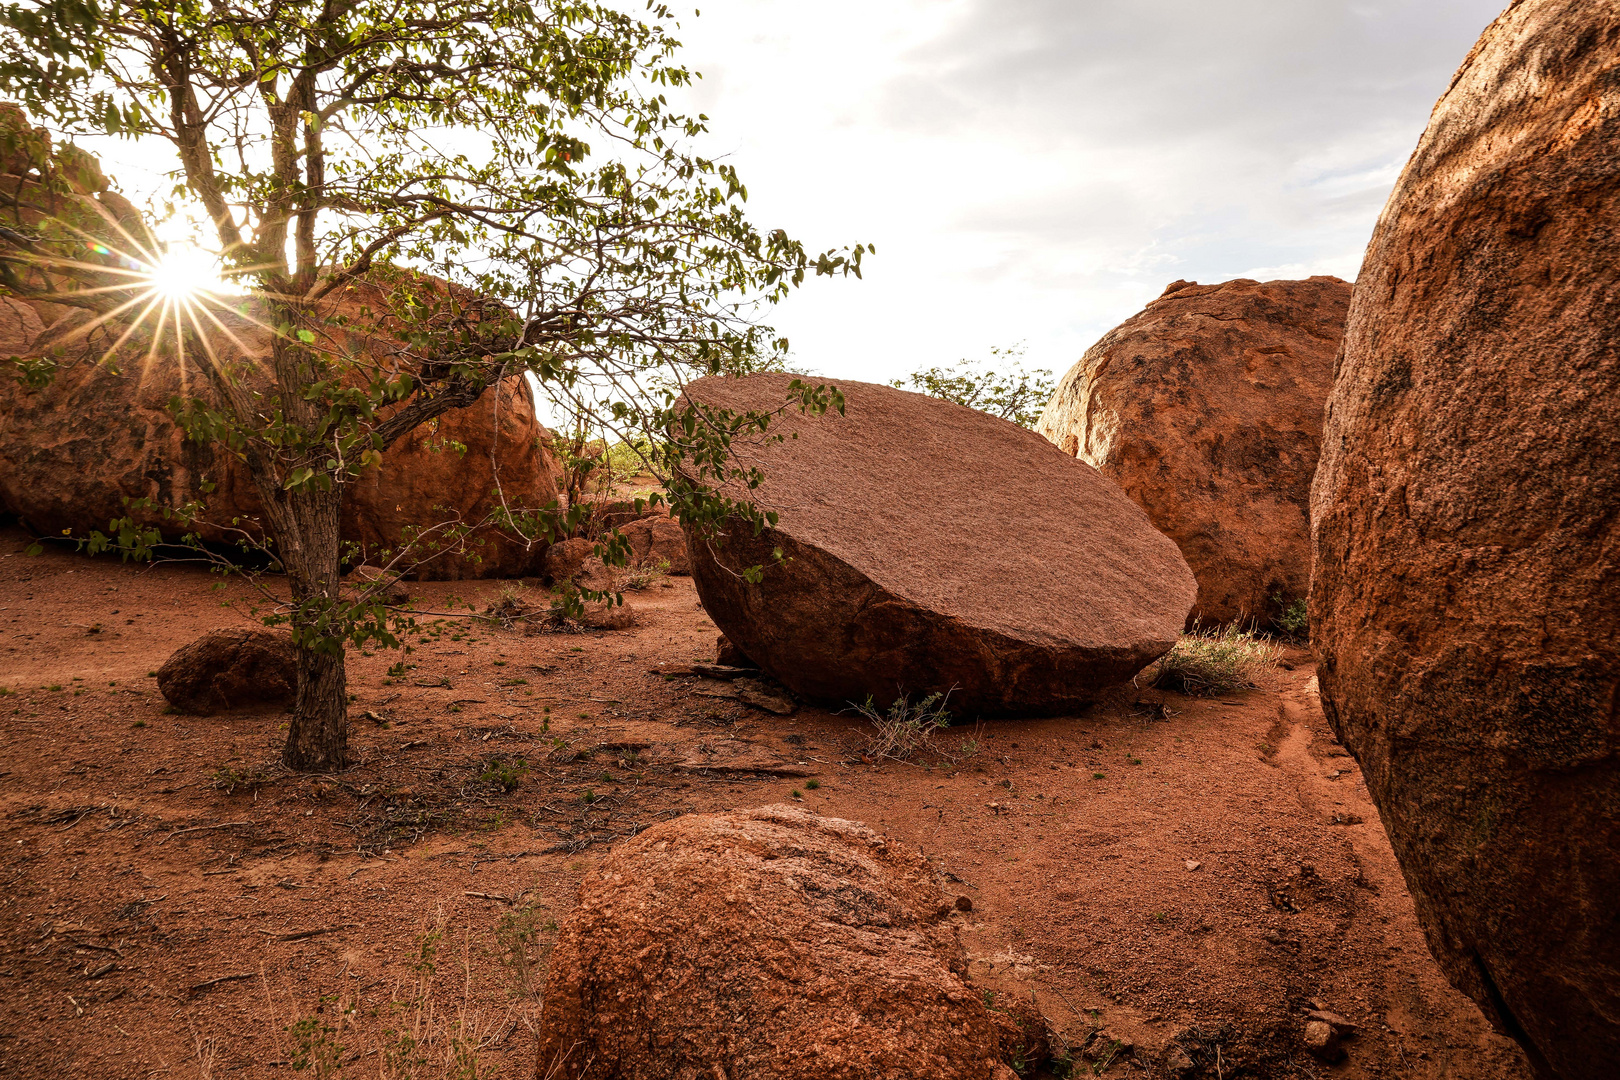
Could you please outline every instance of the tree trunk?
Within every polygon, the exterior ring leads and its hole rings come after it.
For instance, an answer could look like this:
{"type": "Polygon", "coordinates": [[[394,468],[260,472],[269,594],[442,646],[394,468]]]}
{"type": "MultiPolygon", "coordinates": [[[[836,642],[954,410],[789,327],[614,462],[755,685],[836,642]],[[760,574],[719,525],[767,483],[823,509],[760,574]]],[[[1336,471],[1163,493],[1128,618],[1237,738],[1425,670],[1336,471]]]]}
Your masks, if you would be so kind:
{"type": "Polygon", "coordinates": [[[328,491],[308,489],[288,495],[286,508],[292,527],[288,535],[277,537],[293,596],[292,624],[299,645],[296,652],[297,688],[293,715],[283,755],[284,764],[297,771],[331,772],[348,765],[347,690],[343,635],[332,630],[334,608],[341,603],[339,512],[343,492],[337,486],[328,491]]]}
{"type": "Polygon", "coordinates": [[[348,763],[348,736],[345,658],[341,644],[335,653],[320,652],[304,647],[296,651],[297,685],[294,712],[282,760],[289,768],[303,772],[328,772],[340,769],[348,763]]]}

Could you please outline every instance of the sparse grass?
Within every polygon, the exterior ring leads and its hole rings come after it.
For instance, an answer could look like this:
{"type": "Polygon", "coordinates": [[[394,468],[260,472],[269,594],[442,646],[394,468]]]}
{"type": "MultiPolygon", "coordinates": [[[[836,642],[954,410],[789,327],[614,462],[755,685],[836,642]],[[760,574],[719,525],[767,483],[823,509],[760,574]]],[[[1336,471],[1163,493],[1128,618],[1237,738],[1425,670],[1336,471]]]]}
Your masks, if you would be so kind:
{"type": "MultiPolygon", "coordinates": [[[[210,780],[211,785],[214,789],[222,791],[228,795],[233,794],[238,790],[255,790],[270,781],[271,777],[261,769],[248,769],[238,770],[230,766],[224,766],[215,771],[210,780]]],[[[137,721],[135,726],[144,726],[143,722],[137,721]]]]}
{"type": "Polygon", "coordinates": [[[1256,675],[1276,665],[1277,648],[1252,630],[1240,628],[1234,624],[1215,630],[1204,631],[1195,627],[1191,633],[1182,635],[1170,652],[1159,660],[1152,686],[1194,696],[1216,696],[1255,688],[1256,675]]]}
{"type": "Polygon", "coordinates": [[[852,709],[872,723],[875,730],[869,737],[863,752],[867,758],[909,761],[923,751],[941,752],[932,742],[935,733],[950,726],[951,714],[944,708],[949,695],[936,693],[927,696],[913,706],[908,695],[902,695],[884,712],[879,711],[870,696],[863,705],[851,703],[852,709]]]}
{"type": "Polygon", "coordinates": [[[660,560],[656,563],[647,565],[627,571],[621,580],[621,587],[626,590],[639,591],[645,590],[667,577],[670,566],[669,560],[660,560]]]}

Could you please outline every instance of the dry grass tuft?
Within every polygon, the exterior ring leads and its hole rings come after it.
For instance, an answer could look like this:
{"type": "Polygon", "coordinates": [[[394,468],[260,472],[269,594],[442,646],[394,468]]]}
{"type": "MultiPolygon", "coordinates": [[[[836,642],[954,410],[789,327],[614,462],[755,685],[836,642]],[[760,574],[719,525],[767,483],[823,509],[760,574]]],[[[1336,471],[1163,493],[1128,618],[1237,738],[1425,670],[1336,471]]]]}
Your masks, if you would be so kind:
{"type": "Polygon", "coordinates": [[[1152,686],[1193,696],[1216,696],[1255,688],[1257,675],[1275,666],[1279,654],[1276,646],[1250,629],[1243,629],[1234,624],[1214,630],[1201,630],[1195,626],[1192,632],[1182,635],[1170,652],[1158,661],[1152,686]]]}
{"type": "Polygon", "coordinates": [[[934,693],[913,705],[909,700],[909,695],[902,695],[884,713],[876,707],[870,696],[864,704],[851,703],[852,709],[872,723],[874,730],[863,750],[864,757],[875,760],[909,761],[924,750],[948,756],[933,743],[933,735],[951,725],[951,714],[944,708],[949,694],[934,693]]]}

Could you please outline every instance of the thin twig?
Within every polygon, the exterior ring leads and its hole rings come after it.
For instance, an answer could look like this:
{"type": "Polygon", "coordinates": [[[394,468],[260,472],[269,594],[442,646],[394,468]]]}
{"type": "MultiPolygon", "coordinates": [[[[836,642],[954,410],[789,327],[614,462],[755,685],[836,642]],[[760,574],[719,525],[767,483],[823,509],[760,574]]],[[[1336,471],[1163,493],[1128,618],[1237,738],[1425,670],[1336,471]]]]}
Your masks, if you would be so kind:
{"type": "Polygon", "coordinates": [[[159,847],[175,836],[194,832],[215,830],[233,827],[251,825],[250,821],[236,821],[213,825],[193,827],[177,830],[166,835],[163,840],[159,842],[159,847]]]}

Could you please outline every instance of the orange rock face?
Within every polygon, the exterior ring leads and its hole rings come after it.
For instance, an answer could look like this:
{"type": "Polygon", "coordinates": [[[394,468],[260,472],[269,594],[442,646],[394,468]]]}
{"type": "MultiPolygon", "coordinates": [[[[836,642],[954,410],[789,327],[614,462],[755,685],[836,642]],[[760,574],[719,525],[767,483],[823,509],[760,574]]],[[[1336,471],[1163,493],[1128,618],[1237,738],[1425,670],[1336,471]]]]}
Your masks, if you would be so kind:
{"type": "MultiPolygon", "coordinates": [[[[770,434],[791,436],[736,448],[764,473],[754,503],[779,513],[778,524],[758,536],[736,529],[721,543],[689,535],[689,562],[706,611],[737,648],[790,688],[807,697],[840,702],[950,691],[950,709],[960,715],[1056,715],[1079,708],[1169,650],[1186,619],[1196,584],[1177,550],[1113,482],[1021,426],[939,399],[872,384],[845,382],[846,413],[809,418],[792,408],[770,424],[770,434]],[[752,585],[742,571],[764,566],[763,580],[752,585]]],[[[739,379],[701,379],[687,386],[690,398],[738,411],[781,407],[793,376],[764,373],[739,379]]]]}
{"type": "Polygon", "coordinates": [[[785,805],[721,815],[691,815],[655,826],[617,847],[583,880],[577,907],[564,924],[552,954],[542,1017],[541,1074],[564,1080],[706,1080],[721,1075],[758,1080],[984,1080],[1011,1075],[998,1060],[1000,1033],[981,997],[962,980],[965,962],[935,871],[921,856],[858,825],[785,805]]]}
{"type": "Polygon", "coordinates": [[[1176,542],[1198,581],[1198,596],[1189,620],[1209,625],[1247,619],[1267,624],[1308,593],[1310,576],[1308,497],[1320,446],[1322,415],[1351,294],[1351,285],[1334,277],[1317,277],[1302,281],[1258,282],[1242,279],[1211,286],[1177,281],[1158,299],[1101,339],[1062,379],[1036,430],[1117,482],[1158,528],[1176,542]]]}
{"type": "MultiPolygon", "coordinates": [[[[212,398],[212,391],[195,361],[120,353],[117,371],[92,362],[100,353],[94,342],[69,345],[84,357],[63,367],[49,386],[33,392],[9,378],[0,381],[0,504],[42,535],[85,534],[124,514],[124,498],[149,498],[162,508],[201,498],[207,505],[206,522],[197,529],[204,540],[229,543],[243,530],[258,536],[259,494],[243,466],[216,447],[188,441],[167,408],[177,393],[212,398]]],[[[401,438],[385,455],[381,467],[366,470],[348,487],[341,529],[344,540],[362,544],[369,563],[383,564],[407,527],[428,528],[452,521],[479,522],[504,501],[513,509],[536,509],[556,498],[559,470],[522,377],[514,377],[467,409],[450,412],[401,438]]],[[[536,572],[545,549],[488,526],[475,531],[464,551],[439,554],[418,568],[419,578],[515,577],[536,572]]],[[[243,317],[220,314],[249,355],[269,353],[268,334],[243,317]]],[[[334,314],[359,321],[381,307],[377,290],[365,289],[334,304],[334,314]]],[[[350,330],[348,344],[385,361],[382,351],[400,347],[389,338],[350,330]]],[[[23,316],[8,321],[0,310],[0,328],[33,348],[40,335],[23,316]]],[[[153,512],[136,516],[176,537],[182,531],[153,512]]],[[[66,336],[57,326],[43,340],[66,336]]]]}
{"type": "Polygon", "coordinates": [[[1570,1079],[1613,1075],[1620,1056],[1620,426],[1620,7],[1567,0],[1519,0],[1487,30],[1439,103],[1378,224],[1355,292],[1313,494],[1315,576],[1311,604],[1324,711],[1360,761],[1438,960],[1503,1031],[1519,1039],[1542,1074],[1570,1079]]]}

